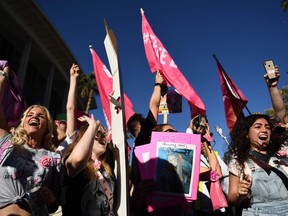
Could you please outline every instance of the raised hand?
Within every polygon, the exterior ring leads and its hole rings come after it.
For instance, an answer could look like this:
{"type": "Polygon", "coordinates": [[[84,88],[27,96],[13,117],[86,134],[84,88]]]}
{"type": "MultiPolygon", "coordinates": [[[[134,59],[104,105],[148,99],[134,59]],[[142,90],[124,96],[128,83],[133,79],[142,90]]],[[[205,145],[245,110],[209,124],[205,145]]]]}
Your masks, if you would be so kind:
{"type": "Polygon", "coordinates": [[[269,88],[270,87],[276,87],[278,83],[280,76],[279,70],[277,65],[276,67],[275,65],[275,74],[276,78],[272,79],[269,79],[268,77],[268,73],[265,74],[264,77],[265,80],[269,88]]]}
{"type": "Polygon", "coordinates": [[[101,124],[99,120],[96,120],[95,122],[94,116],[95,115],[91,114],[91,117],[84,115],[79,117],[78,120],[82,122],[86,121],[89,125],[89,126],[91,125],[96,127],[95,131],[96,129],[96,132],[99,128],[101,124]]]}
{"type": "Polygon", "coordinates": [[[155,79],[155,83],[159,83],[162,84],[164,81],[163,75],[162,75],[160,70],[157,70],[156,76],[155,79]]]}
{"type": "Polygon", "coordinates": [[[79,66],[73,63],[70,69],[70,75],[71,77],[75,77],[75,78],[79,77],[80,73],[81,73],[80,70],[79,66]]]}

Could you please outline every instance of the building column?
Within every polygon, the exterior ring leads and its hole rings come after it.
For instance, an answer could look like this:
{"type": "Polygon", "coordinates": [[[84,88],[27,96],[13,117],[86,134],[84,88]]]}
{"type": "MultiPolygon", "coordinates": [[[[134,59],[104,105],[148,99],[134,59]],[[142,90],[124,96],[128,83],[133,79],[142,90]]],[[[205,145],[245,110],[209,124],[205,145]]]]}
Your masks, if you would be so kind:
{"type": "Polygon", "coordinates": [[[55,69],[54,64],[51,63],[49,69],[47,80],[46,91],[45,89],[44,105],[48,108],[50,107],[51,91],[52,93],[53,80],[55,72],[55,69]]]}
{"type": "Polygon", "coordinates": [[[26,41],[24,49],[22,53],[22,54],[19,67],[18,70],[18,75],[17,75],[21,86],[23,90],[26,75],[27,71],[27,70],[29,59],[30,54],[32,45],[32,40],[29,36],[29,38],[26,38],[26,41]]]}

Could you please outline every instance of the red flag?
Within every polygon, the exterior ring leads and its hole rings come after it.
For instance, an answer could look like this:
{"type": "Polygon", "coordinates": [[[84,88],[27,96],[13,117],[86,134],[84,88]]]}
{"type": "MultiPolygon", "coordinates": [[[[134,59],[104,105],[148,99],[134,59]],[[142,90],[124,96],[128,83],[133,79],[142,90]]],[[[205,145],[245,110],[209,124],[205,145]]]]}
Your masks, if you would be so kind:
{"type": "Polygon", "coordinates": [[[192,117],[198,114],[206,114],[206,109],[204,104],[199,96],[180,71],[170,55],[161,42],[154,33],[145,16],[142,10],[142,31],[144,44],[146,55],[151,71],[154,72],[159,69],[161,70],[167,84],[174,87],[184,98],[186,98],[189,104],[192,117]]]}
{"type": "Polygon", "coordinates": [[[247,99],[241,91],[225,72],[222,67],[218,60],[216,58],[217,64],[218,74],[219,76],[221,87],[223,99],[226,118],[227,126],[230,133],[238,119],[244,118],[244,115],[242,111],[248,101],[247,99]]]}
{"type": "MultiPolygon", "coordinates": [[[[100,59],[95,51],[91,48],[90,49],[92,56],[93,63],[96,81],[98,88],[99,93],[102,106],[104,115],[108,129],[111,133],[111,115],[110,104],[109,95],[112,93],[113,89],[113,78],[111,74],[107,68],[100,59]]],[[[127,97],[125,93],[124,94],[125,113],[126,119],[126,124],[128,120],[134,113],[133,106],[133,105],[129,98],[127,97]]]]}

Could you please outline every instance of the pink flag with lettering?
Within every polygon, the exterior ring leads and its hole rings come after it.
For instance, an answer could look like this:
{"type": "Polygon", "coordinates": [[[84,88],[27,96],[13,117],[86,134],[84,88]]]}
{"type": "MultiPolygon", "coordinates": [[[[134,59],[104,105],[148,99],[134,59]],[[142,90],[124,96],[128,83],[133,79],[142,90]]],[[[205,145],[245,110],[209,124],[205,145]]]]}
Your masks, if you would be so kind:
{"type": "MultiPolygon", "coordinates": [[[[112,93],[113,89],[113,78],[111,74],[107,68],[100,59],[95,51],[91,48],[90,49],[92,56],[93,63],[96,81],[96,85],[97,84],[101,102],[105,119],[107,124],[108,129],[111,133],[111,114],[109,96],[112,93]]],[[[134,114],[133,105],[132,103],[125,93],[124,93],[125,115],[126,119],[126,123],[133,114],[134,114]]]]}
{"type": "Polygon", "coordinates": [[[165,80],[169,86],[173,86],[188,102],[190,107],[191,116],[193,117],[199,114],[206,114],[206,109],[204,104],[201,99],[193,88],[186,79],[177,66],[170,55],[161,42],[154,33],[143,12],[142,13],[142,30],[144,46],[146,54],[147,59],[152,73],[160,69],[165,80]]]}
{"type": "Polygon", "coordinates": [[[231,132],[237,120],[238,120],[245,117],[242,111],[246,104],[247,104],[248,100],[237,86],[233,81],[226,73],[223,69],[219,61],[216,58],[217,64],[218,74],[219,76],[221,87],[224,105],[226,120],[227,125],[229,132],[231,132]]]}

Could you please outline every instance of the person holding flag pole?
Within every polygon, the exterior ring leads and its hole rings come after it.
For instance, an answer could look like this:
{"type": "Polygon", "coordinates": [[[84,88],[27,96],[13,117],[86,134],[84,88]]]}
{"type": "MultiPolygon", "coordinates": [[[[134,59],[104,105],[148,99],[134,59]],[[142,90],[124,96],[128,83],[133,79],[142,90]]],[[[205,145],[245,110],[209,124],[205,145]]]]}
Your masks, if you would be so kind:
{"type": "Polygon", "coordinates": [[[156,35],[153,31],[144,14],[144,10],[142,8],[140,9],[142,16],[142,30],[144,46],[147,59],[152,73],[159,69],[162,71],[167,86],[171,86],[175,88],[177,92],[187,99],[190,108],[191,118],[199,114],[206,114],[206,109],[204,104],[200,97],[189,83],[185,77],[178,68],[174,61],[170,55],[156,35]]]}
{"type": "MultiPolygon", "coordinates": [[[[144,14],[143,8],[141,9],[142,19],[142,30],[144,46],[147,59],[152,73],[160,70],[165,82],[167,86],[171,86],[175,88],[182,96],[186,98],[188,102],[190,107],[191,117],[195,116],[199,114],[206,114],[206,109],[204,104],[201,99],[180,71],[171,57],[158,38],[157,38],[149,24],[144,14]]],[[[171,208],[164,209],[164,212],[170,212],[171,213],[175,210],[181,214],[179,215],[191,215],[191,212],[189,213],[190,208],[184,208],[181,205],[181,212],[179,212],[179,206],[174,206],[171,208]]],[[[138,212],[136,212],[136,215],[147,215],[145,211],[145,206],[141,205],[138,209],[138,212]]],[[[148,215],[154,215],[154,213],[157,215],[168,215],[161,212],[154,212],[148,215]]],[[[144,184],[146,185],[142,185],[145,191],[147,191],[147,185],[149,191],[149,184],[144,184]]],[[[143,193],[138,195],[145,196],[144,190],[143,193]]],[[[139,135],[140,134],[136,135],[138,140],[139,135]]],[[[149,139],[149,135],[145,138],[149,139]]],[[[134,191],[137,192],[137,187],[134,191]]],[[[160,104],[160,97],[159,102],[160,104]]]]}

